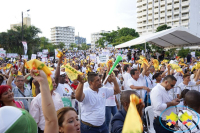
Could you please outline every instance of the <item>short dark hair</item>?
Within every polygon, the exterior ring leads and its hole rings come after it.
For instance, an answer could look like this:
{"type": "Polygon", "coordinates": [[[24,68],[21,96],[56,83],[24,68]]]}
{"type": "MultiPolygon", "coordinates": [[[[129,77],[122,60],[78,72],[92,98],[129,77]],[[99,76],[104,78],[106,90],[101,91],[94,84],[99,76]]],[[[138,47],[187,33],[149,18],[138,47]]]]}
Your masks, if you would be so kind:
{"type": "Polygon", "coordinates": [[[118,65],[115,67],[118,68],[122,66],[118,65]]]}
{"type": "Polygon", "coordinates": [[[88,72],[88,84],[91,80],[92,83],[94,81],[94,77],[98,76],[98,73],[92,72],[88,72]]]}
{"type": "Polygon", "coordinates": [[[187,106],[195,110],[196,112],[198,110],[200,106],[200,101],[199,103],[200,99],[200,92],[199,92],[195,90],[191,90],[187,92],[185,96],[185,102],[187,106]]]}
{"type": "Polygon", "coordinates": [[[167,75],[163,80],[163,82],[167,80],[168,81],[174,81],[172,80],[177,81],[177,79],[172,75],[167,75]]]}
{"type": "Polygon", "coordinates": [[[189,74],[185,74],[184,73],[183,78],[185,78],[189,76],[191,75],[189,74]]]}
{"type": "Polygon", "coordinates": [[[134,73],[139,70],[135,69],[132,69],[130,72],[131,76],[136,74],[134,73]]]}
{"type": "Polygon", "coordinates": [[[152,78],[153,80],[157,78],[157,77],[161,75],[161,73],[157,72],[159,73],[155,73],[152,78]]]}
{"type": "Polygon", "coordinates": [[[127,71],[129,66],[129,64],[127,64],[124,66],[124,70],[127,71]]]}

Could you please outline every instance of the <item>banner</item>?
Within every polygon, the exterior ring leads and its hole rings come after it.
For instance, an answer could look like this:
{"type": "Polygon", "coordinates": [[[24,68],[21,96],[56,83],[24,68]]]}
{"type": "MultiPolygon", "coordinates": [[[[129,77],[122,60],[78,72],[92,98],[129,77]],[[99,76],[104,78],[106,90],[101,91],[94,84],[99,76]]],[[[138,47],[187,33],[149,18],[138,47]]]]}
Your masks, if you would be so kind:
{"type": "Polygon", "coordinates": [[[195,52],[191,52],[192,57],[195,57],[195,52]]]}
{"type": "Polygon", "coordinates": [[[109,59],[110,58],[106,55],[99,55],[99,63],[106,63],[109,59]]]}
{"type": "Polygon", "coordinates": [[[0,52],[0,56],[1,58],[5,58],[6,56],[6,50],[2,50],[1,48],[0,52]]]}
{"type": "Polygon", "coordinates": [[[31,60],[34,59],[36,59],[36,54],[32,54],[31,56],[31,60]]]}
{"type": "Polygon", "coordinates": [[[27,42],[23,41],[22,42],[22,43],[24,47],[24,52],[26,56],[27,53],[27,48],[28,50],[27,46],[27,42]]]}
{"type": "Polygon", "coordinates": [[[22,59],[24,59],[28,60],[28,55],[22,55],[22,59]]]}
{"type": "Polygon", "coordinates": [[[102,55],[110,55],[110,54],[109,50],[103,49],[102,51],[102,55]]]}
{"type": "Polygon", "coordinates": [[[90,61],[96,63],[96,54],[90,54],[90,61]]]}
{"type": "Polygon", "coordinates": [[[18,54],[16,53],[7,53],[7,58],[17,58],[18,56],[18,54]]]}
{"type": "Polygon", "coordinates": [[[55,57],[49,57],[49,58],[51,62],[54,58],[55,57]]]}
{"type": "Polygon", "coordinates": [[[48,60],[47,59],[47,55],[45,55],[43,54],[41,58],[42,58],[42,62],[47,62],[48,60]]]}
{"type": "Polygon", "coordinates": [[[48,54],[48,49],[43,49],[42,52],[44,54],[48,54]]]}
{"type": "Polygon", "coordinates": [[[37,56],[41,57],[43,53],[41,52],[37,52],[37,56]]]}

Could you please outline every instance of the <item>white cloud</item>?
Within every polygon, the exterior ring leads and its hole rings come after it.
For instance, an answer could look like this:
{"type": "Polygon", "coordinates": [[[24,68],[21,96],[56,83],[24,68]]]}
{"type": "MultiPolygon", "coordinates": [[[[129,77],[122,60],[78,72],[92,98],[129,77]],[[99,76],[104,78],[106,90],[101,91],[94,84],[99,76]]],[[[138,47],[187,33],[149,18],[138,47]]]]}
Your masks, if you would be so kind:
{"type": "Polygon", "coordinates": [[[117,29],[117,26],[121,27],[125,27],[136,28],[136,0],[7,0],[2,2],[1,1],[0,16],[1,19],[0,24],[0,32],[5,31],[10,28],[10,24],[17,23],[21,21],[21,12],[30,9],[31,23],[37,27],[40,28],[43,33],[39,36],[44,36],[50,39],[50,28],[57,26],[74,26],[76,35],[79,33],[80,36],[86,37],[88,43],[90,43],[91,37],[91,33],[100,31],[101,30],[108,30],[112,31],[117,29]]]}

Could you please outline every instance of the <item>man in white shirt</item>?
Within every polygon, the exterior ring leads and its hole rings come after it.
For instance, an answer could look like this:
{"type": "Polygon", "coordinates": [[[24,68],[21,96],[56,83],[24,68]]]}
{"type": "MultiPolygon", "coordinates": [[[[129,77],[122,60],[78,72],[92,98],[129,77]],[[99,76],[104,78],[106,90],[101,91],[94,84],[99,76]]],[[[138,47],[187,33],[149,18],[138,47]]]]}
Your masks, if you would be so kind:
{"type": "Polygon", "coordinates": [[[176,78],[170,74],[163,79],[162,83],[156,85],[152,90],[150,96],[151,101],[151,105],[153,109],[154,115],[154,123],[153,123],[156,133],[173,133],[169,130],[166,129],[169,129],[169,126],[165,125],[167,124],[166,118],[166,114],[168,117],[171,113],[172,112],[176,112],[175,108],[174,108],[170,106],[175,106],[179,104],[180,102],[180,100],[179,99],[175,99],[173,100],[172,96],[167,92],[174,87],[176,83],[176,78]],[[161,118],[161,124],[160,122],[159,118],[160,120],[161,118]],[[162,117],[161,115],[162,113],[162,117]],[[170,107],[172,108],[169,108],[170,107]],[[168,108],[170,109],[167,109],[168,108]],[[164,111],[165,110],[167,111],[164,111]],[[164,126],[166,127],[163,127],[164,126]]]}
{"type": "Polygon", "coordinates": [[[114,89],[110,88],[102,87],[101,81],[99,75],[96,73],[92,72],[88,74],[88,81],[89,85],[90,85],[88,89],[83,89],[84,81],[84,80],[82,76],[79,76],[78,80],[80,82],[76,90],[76,94],[75,96],[78,101],[81,102],[81,133],[108,133],[108,129],[105,123],[105,109],[106,99],[109,97],[117,94],[120,93],[120,90],[116,79],[114,75],[111,75],[111,80],[114,84],[114,89]]]}
{"type": "MultiPolygon", "coordinates": [[[[39,128],[38,133],[40,133],[44,131],[45,125],[45,120],[42,109],[41,94],[40,92],[31,102],[30,108],[29,112],[31,115],[35,120],[39,128]]],[[[63,107],[64,107],[62,100],[59,94],[53,91],[55,88],[56,90],[57,84],[56,85],[55,81],[52,77],[53,90],[49,93],[51,93],[55,108],[56,111],[62,108],[63,107]]]]}
{"type": "Polygon", "coordinates": [[[130,70],[131,72],[131,66],[127,64],[127,65],[124,66],[125,73],[122,75],[124,80],[123,84],[124,86],[124,90],[128,90],[129,86],[128,88],[128,80],[131,79],[130,70]]]}
{"type": "Polygon", "coordinates": [[[190,107],[186,110],[183,110],[179,112],[178,116],[179,116],[178,124],[179,130],[179,132],[190,133],[200,133],[200,124],[199,120],[200,116],[200,92],[199,92],[195,90],[191,90],[186,93],[184,102],[185,106],[186,106],[190,107]],[[191,121],[185,120],[186,122],[183,124],[184,121],[181,121],[184,119],[180,119],[183,114],[186,113],[186,111],[189,116],[192,116],[192,120],[191,121]]]}
{"type": "Polygon", "coordinates": [[[144,74],[146,73],[146,65],[144,65],[144,68],[142,73],[140,75],[140,73],[137,69],[133,69],[130,71],[131,77],[128,81],[127,83],[129,88],[127,89],[129,90],[133,89],[134,90],[140,95],[142,99],[144,99],[145,89],[147,92],[150,92],[150,89],[144,85],[146,85],[146,82],[144,78],[144,74]],[[143,89],[144,89],[143,91],[142,89],[143,89]]]}

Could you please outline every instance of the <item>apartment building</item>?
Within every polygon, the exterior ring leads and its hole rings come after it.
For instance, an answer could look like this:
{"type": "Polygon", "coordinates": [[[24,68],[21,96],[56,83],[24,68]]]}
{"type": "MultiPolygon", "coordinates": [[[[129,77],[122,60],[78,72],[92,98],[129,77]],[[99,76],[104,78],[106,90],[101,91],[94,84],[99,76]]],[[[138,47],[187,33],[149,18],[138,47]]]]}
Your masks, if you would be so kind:
{"type": "Polygon", "coordinates": [[[159,26],[166,24],[169,26],[173,27],[177,27],[181,26],[185,27],[189,29],[195,33],[200,36],[200,0],[137,0],[137,32],[141,35],[148,34],[154,32],[156,32],[156,28],[159,26]]]}
{"type": "MultiPolygon", "coordinates": [[[[31,18],[29,17],[24,17],[23,20],[23,25],[30,26],[31,26],[31,18]]],[[[14,24],[10,24],[10,29],[14,29],[15,26],[22,26],[22,22],[14,24]]]]}
{"type": "Polygon", "coordinates": [[[102,33],[110,33],[110,31],[101,30],[100,32],[96,32],[91,34],[91,48],[96,48],[94,47],[99,44],[95,43],[101,38],[104,36],[100,35],[102,33]]]}
{"type": "Polygon", "coordinates": [[[75,43],[75,28],[71,26],[68,26],[64,27],[55,27],[51,28],[51,42],[55,44],[56,45],[57,45],[61,42],[65,43],[66,48],[70,48],[69,47],[71,43],[75,43]]]}
{"type": "Polygon", "coordinates": [[[86,38],[83,37],[75,36],[75,43],[77,44],[81,44],[85,43],[86,45],[86,38]]]}

